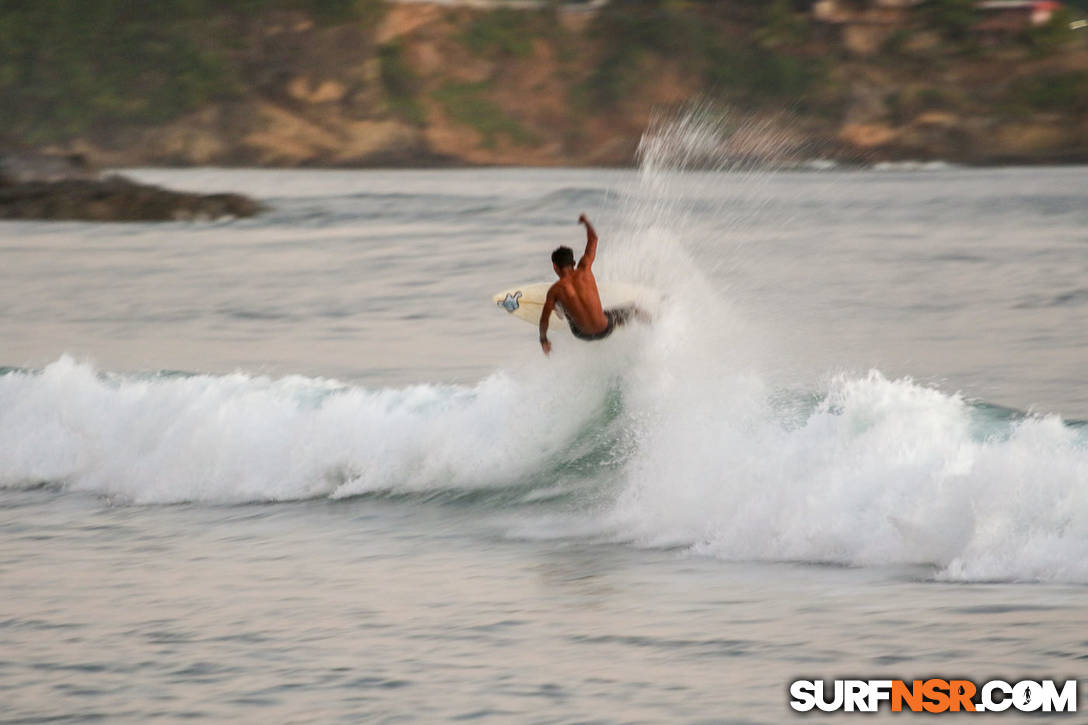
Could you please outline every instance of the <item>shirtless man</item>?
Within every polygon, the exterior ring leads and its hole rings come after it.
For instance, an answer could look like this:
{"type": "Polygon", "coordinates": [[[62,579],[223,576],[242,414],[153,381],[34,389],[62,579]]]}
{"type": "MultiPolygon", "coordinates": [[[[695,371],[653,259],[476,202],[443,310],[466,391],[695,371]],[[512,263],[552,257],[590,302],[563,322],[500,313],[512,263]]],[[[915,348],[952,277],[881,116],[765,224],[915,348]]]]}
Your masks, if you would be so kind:
{"type": "Polygon", "coordinates": [[[598,239],[595,229],[583,213],[577,221],[587,227],[587,243],[584,255],[575,267],[573,249],[562,245],[552,253],[552,263],[559,280],[549,289],[539,323],[540,343],[545,355],[550,354],[551,344],[547,338],[547,332],[552,311],[558,305],[567,320],[575,337],[588,341],[600,340],[609,336],[616,326],[625,325],[633,316],[644,322],[650,318],[641,310],[633,306],[603,310],[592,268],[596,252],[598,239]]]}

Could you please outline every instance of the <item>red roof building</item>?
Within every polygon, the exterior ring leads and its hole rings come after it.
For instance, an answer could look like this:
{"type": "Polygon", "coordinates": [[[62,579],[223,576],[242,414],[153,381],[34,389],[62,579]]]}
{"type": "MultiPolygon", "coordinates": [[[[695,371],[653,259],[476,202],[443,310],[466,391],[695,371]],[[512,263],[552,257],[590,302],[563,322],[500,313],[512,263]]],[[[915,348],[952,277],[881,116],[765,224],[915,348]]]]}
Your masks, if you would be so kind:
{"type": "Polygon", "coordinates": [[[1052,0],[983,0],[976,4],[976,8],[984,13],[984,17],[975,29],[981,32],[1018,32],[1030,27],[1042,26],[1049,22],[1055,13],[1062,8],[1062,3],[1052,0]]]}

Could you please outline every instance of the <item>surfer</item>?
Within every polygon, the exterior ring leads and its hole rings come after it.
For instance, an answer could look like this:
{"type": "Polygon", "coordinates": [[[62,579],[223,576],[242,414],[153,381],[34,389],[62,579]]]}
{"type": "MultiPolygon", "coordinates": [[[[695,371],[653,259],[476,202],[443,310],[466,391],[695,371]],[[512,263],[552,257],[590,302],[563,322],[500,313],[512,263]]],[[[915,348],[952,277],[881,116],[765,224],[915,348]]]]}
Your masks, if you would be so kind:
{"type": "Polygon", "coordinates": [[[575,267],[573,249],[562,245],[552,253],[553,268],[559,279],[548,291],[539,324],[539,340],[544,353],[550,355],[551,345],[547,337],[550,316],[554,308],[558,306],[567,320],[572,333],[579,339],[589,341],[601,340],[609,336],[617,326],[625,325],[632,317],[645,322],[649,321],[649,315],[634,305],[605,310],[602,305],[592,268],[597,248],[598,238],[593,226],[583,213],[577,222],[586,226],[587,243],[584,255],[575,267]]]}

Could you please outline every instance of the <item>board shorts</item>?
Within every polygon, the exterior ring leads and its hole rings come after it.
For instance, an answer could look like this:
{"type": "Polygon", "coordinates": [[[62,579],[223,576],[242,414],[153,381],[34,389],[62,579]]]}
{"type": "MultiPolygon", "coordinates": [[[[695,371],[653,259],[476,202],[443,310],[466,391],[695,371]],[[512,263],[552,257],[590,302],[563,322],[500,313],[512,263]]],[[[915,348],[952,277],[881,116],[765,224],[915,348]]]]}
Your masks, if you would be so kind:
{"type": "Polygon", "coordinates": [[[631,317],[635,311],[633,305],[619,308],[607,309],[603,311],[607,320],[607,327],[598,333],[589,334],[582,331],[575,323],[572,319],[568,319],[568,324],[573,335],[577,338],[584,341],[594,341],[601,340],[608,337],[614,331],[615,327],[624,325],[631,317]]]}

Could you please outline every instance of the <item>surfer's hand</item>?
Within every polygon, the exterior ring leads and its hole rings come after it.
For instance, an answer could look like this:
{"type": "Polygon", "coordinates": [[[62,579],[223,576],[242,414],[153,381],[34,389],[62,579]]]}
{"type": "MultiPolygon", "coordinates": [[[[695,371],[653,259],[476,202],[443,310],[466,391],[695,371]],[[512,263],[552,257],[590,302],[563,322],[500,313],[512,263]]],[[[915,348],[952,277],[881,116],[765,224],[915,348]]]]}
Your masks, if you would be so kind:
{"type": "Polygon", "coordinates": [[[585,214],[583,213],[579,216],[578,223],[581,224],[587,224],[588,220],[585,214]]]}
{"type": "Polygon", "coordinates": [[[551,349],[551,342],[545,339],[540,341],[541,346],[543,351],[546,356],[550,355],[551,349]]]}

